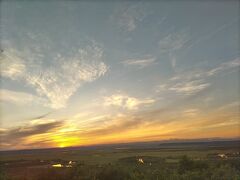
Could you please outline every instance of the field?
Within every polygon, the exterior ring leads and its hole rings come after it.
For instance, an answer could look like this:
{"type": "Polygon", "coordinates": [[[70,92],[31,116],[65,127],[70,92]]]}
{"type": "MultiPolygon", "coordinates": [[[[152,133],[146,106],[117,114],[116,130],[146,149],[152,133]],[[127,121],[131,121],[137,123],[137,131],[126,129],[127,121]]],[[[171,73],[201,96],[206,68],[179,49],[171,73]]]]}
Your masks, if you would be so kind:
{"type": "Polygon", "coordinates": [[[0,179],[60,179],[240,179],[240,141],[215,141],[213,142],[162,143],[157,142],[149,143],[123,144],[99,146],[71,148],[47,149],[32,150],[10,151],[5,151],[0,153],[1,167],[1,174],[0,179]]]}

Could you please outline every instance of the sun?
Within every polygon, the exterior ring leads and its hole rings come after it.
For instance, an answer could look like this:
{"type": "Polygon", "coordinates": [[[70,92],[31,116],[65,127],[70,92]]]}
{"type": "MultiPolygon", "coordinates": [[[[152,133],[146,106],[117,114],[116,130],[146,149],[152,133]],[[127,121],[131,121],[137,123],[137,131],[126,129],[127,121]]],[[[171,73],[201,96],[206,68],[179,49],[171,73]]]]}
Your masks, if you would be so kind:
{"type": "Polygon", "coordinates": [[[81,145],[80,144],[80,139],[77,137],[73,137],[67,136],[67,137],[64,135],[58,135],[60,136],[55,136],[53,137],[53,141],[54,141],[57,147],[62,148],[73,146],[81,145]]]}
{"type": "Polygon", "coordinates": [[[60,143],[59,148],[63,148],[67,146],[63,144],[62,144],[61,145],[60,143]]]}

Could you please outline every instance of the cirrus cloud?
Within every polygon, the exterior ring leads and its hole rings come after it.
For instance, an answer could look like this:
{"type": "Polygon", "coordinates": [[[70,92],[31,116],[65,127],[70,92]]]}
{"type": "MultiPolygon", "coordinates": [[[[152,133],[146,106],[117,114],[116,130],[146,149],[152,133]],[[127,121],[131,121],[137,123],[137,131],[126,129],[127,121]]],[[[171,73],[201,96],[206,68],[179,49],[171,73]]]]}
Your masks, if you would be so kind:
{"type": "Polygon", "coordinates": [[[227,70],[233,70],[237,69],[240,65],[240,61],[239,58],[237,58],[232,60],[222,63],[216,67],[212,68],[208,70],[196,70],[183,72],[171,78],[165,83],[162,84],[157,87],[156,91],[159,92],[170,91],[174,92],[179,95],[193,95],[199,93],[199,92],[204,90],[210,86],[211,86],[211,82],[207,82],[207,79],[213,76],[215,76],[227,70]]]}
{"type": "Polygon", "coordinates": [[[128,65],[137,66],[141,68],[143,68],[150,65],[154,63],[156,59],[155,57],[148,57],[144,58],[130,59],[128,59],[124,61],[123,62],[124,65],[128,65]]]}
{"type": "Polygon", "coordinates": [[[65,107],[69,98],[75,93],[80,86],[87,82],[91,82],[97,79],[105,74],[108,68],[106,64],[103,61],[103,50],[101,46],[95,43],[84,48],[80,48],[77,52],[69,56],[63,56],[60,54],[54,54],[54,57],[51,61],[47,62],[50,65],[46,66],[46,58],[43,53],[41,58],[37,57],[34,60],[34,53],[25,52],[21,52],[16,49],[7,49],[2,53],[1,58],[1,65],[2,67],[1,72],[1,76],[15,80],[21,81],[34,88],[39,96],[47,98],[49,102],[49,107],[56,109],[65,107]]]}
{"type": "Polygon", "coordinates": [[[138,25],[147,15],[146,10],[145,11],[146,7],[141,3],[136,3],[136,4],[129,5],[131,4],[126,4],[126,5],[116,10],[113,16],[111,16],[112,20],[117,23],[118,27],[122,30],[126,32],[132,32],[136,29],[138,25]]]}

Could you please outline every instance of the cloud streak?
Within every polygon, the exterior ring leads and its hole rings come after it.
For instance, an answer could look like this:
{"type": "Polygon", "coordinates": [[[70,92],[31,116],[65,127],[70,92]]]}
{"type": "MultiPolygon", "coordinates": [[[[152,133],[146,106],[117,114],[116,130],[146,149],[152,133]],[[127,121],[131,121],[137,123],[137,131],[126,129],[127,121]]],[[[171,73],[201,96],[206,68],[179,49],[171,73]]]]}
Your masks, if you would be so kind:
{"type": "Polygon", "coordinates": [[[20,127],[16,127],[11,129],[6,130],[2,130],[0,131],[1,147],[6,148],[14,148],[19,147],[23,148],[24,147],[28,147],[28,145],[29,144],[25,143],[26,139],[30,138],[31,136],[48,133],[48,132],[53,131],[63,126],[64,122],[62,121],[51,121],[49,122],[42,123],[31,125],[24,125],[20,127]]]}
{"type": "Polygon", "coordinates": [[[204,90],[210,86],[211,84],[206,82],[202,79],[194,80],[183,79],[179,79],[177,80],[167,82],[169,83],[159,85],[156,90],[156,91],[160,93],[168,91],[169,92],[173,92],[177,95],[181,95],[188,96],[194,95],[204,90]]]}
{"type": "Polygon", "coordinates": [[[124,65],[129,66],[127,65],[133,66],[137,66],[141,68],[143,68],[153,64],[155,62],[156,58],[154,57],[149,57],[145,58],[133,59],[128,59],[124,61],[123,62],[124,65]]]}
{"type": "Polygon", "coordinates": [[[220,64],[221,65],[217,67],[212,69],[207,72],[207,76],[210,76],[215,75],[223,71],[233,68],[240,66],[240,59],[238,58],[235,59],[231,61],[220,64]]]}
{"type": "Polygon", "coordinates": [[[178,83],[174,85],[171,87],[169,87],[169,90],[173,91],[180,94],[189,95],[195,94],[205,89],[211,85],[209,83],[205,83],[201,81],[197,80],[193,81],[191,81],[178,83]]]}

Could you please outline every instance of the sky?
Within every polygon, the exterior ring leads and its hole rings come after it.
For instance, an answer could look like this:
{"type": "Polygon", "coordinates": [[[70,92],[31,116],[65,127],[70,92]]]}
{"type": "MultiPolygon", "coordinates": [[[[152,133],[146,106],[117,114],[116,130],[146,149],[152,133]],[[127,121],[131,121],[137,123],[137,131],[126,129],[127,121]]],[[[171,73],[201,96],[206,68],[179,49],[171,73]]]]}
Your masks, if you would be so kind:
{"type": "Polygon", "coordinates": [[[0,68],[1,75],[0,90],[0,150],[78,146],[101,144],[167,140],[172,139],[219,138],[233,138],[240,137],[240,96],[239,71],[240,66],[239,39],[239,1],[160,1],[63,1],[13,1],[1,0],[1,6],[0,37],[1,41],[0,68]]]}

